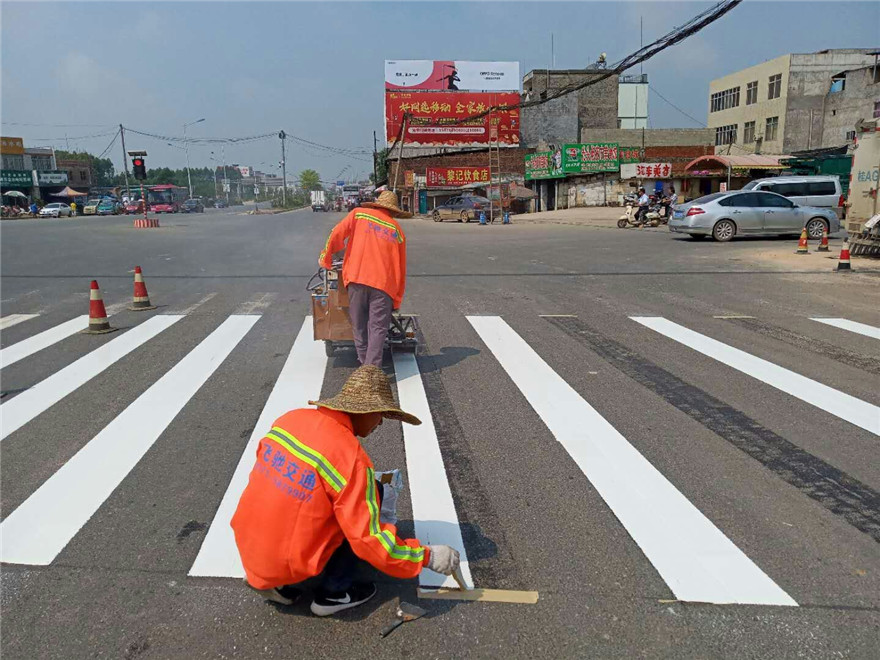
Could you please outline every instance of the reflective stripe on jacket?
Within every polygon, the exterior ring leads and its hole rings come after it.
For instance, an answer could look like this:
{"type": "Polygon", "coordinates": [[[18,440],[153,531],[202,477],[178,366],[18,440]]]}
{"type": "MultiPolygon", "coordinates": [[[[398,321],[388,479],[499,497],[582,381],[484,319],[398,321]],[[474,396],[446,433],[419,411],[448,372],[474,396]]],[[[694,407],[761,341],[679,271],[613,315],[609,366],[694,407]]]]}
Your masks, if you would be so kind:
{"type": "Polygon", "coordinates": [[[248,581],[255,588],[264,589],[300,582],[320,573],[335,550],[346,538],[356,554],[379,570],[394,577],[409,578],[416,576],[427,563],[430,552],[415,539],[400,540],[393,525],[379,523],[379,506],[372,462],[354,434],[348,414],[320,408],[294,410],[280,417],[259,444],[254,466],[231,523],[248,581]]]}
{"type": "Polygon", "coordinates": [[[394,309],[399,309],[404,295],[406,272],[406,238],[398,222],[388,213],[378,209],[358,207],[348,214],[332,231],[319,257],[319,264],[325,268],[330,268],[333,255],[345,248],[342,277],[346,286],[352,282],[370,286],[383,291],[392,298],[394,309]]]}

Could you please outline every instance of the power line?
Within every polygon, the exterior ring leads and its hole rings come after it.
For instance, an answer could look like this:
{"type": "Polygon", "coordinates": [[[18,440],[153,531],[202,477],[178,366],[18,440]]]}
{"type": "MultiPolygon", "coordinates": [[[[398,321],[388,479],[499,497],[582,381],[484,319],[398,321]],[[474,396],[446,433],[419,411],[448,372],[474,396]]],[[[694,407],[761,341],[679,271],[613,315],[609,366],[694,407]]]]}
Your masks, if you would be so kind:
{"type": "Polygon", "coordinates": [[[103,128],[113,126],[113,124],[63,124],[41,123],[31,123],[13,122],[3,121],[2,125],[20,126],[43,127],[63,128],[76,127],[80,127],[103,128]]]}
{"type": "Polygon", "coordinates": [[[100,159],[104,157],[110,150],[113,146],[120,135],[121,129],[118,129],[115,134],[109,145],[105,149],[96,159],[100,159]]]}
{"type": "Polygon", "coordinates": [[[699,125],[704,128],[708,128],[707,124],[706,124],[695,118],[686,112],[670,101],[653,87],[649,85],[649,89],[653,92],[668,104],[679,112],[693,121],[699,125]]]}
{"type": "Polygon", "coordinates": [[[74,140],[74,141],[94,138],[105,137],[113,134],[112,130],[107,132],[104,132],[90,135],[76,136],[61,136],[50,138],[28,138],[29,141],[41,141],[45,142],[64,141],[74,140]]]}
{"type": "Polygon", "coordinates": [[[182,137],[161,135],[138,130],[133,128],[125,127],[126,131],[143,136],[159,140],[175,142],[180,142],[212,144],[224,144],[250,142],[277,137],[277,132],[251,136],[241,137],[228,137],[224,138],[214,137],[195,138],[189,137],[185,139],[182,137]]]}

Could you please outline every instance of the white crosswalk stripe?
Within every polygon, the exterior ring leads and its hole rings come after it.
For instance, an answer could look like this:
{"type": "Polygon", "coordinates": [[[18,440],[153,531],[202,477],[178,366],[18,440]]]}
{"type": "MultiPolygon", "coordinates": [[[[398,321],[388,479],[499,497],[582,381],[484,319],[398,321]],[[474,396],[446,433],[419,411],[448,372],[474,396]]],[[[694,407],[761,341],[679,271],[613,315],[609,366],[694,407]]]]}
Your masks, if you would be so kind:
{"type": "Polygon", "coordinates": [[[38,317],[40,314],[12,314],[7,316],[0,318],[0,330],[6,329],[28,320],[38,317]]]}
{"type": "Polygon", "coordinates": [[[843,318],[811,318],[811,320],[839,328],[875,339],[880,339],[880,328],[843,318]]]}
{"type": "Polygon", "coordinates": [[[679,600],[721,604],[732,603],[796,606],[796,602],[759,568],[680,492],[612,426],[572,388],[500,317],[468,316],[468,320],[531,405],[592,484],[679,600]]]}
{"type": "Polygon", "coordinates": [[[41,413],[108,368],[123,357],[183,318],[183,316],[158,316],[150,319],[96,349],[0,406],[0,441],[41,413]]]}
{"type": "MultiPolygon", "coordinates": [[[[459,550],[462,574],[467,585],[473,586],[467,557],[457,515],[428,401],[421,378],[415,354],[394,352],[393,360],[401,409],[417,416],[423,424],[417,426],[403,424],[403,429],[408,481],[411,497],[416,538],[424,545],[448,545],[459,550]]],[[[456,588],[455,580],[426,569],[419,574],[419,582],[421,586],[456,588]]]]}
{"type": "Polygon", "coordinates": [[[198,554],[189,572],[190,576],[235,577],[244,578],[244,573],[230,524],[231,520],[254,464],[256,449],[261,439],[271,427],[273,421],[293,407],[320,397],[327,361],[323,343],[312,339],[312,316],[306,316],[286,361],[247,444],[198,554]]]}
{"type": "Polygon", "coordinates": [[[35,565],[49,565],[141,459],[178,414],[258,320],[260,316],[230,316],[186,356],[150,387],[70,459],[0,524],[0,559],[5,562],[35,565]]]}
{"type": "Polygon", "coordinates": [[[70,336],[88,328],[88,315],[82,315],[28,338],[0,351],[0,368],[9,366],[70,336]]]}
{"type": "Polygon", "coordinates": [[[765,360],[701,334],[661,317],[629,317],[638,323],[735,369],[872,433],[880,436],[880,408],[765,360]]]}

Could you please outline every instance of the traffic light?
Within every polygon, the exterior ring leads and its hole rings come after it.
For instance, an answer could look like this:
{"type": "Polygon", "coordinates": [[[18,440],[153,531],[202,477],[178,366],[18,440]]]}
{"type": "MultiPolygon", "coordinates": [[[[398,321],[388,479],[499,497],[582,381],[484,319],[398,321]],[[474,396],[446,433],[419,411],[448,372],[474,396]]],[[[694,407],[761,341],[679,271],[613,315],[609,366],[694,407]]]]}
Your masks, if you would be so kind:
{"type": "Polygon", "coordinates": [[[147,177],[145,163],[144,159],[140,157],[134,157],[132,160],[132,164],[133,168],[134,178],[138,180],[145,180],[147,177]]]}

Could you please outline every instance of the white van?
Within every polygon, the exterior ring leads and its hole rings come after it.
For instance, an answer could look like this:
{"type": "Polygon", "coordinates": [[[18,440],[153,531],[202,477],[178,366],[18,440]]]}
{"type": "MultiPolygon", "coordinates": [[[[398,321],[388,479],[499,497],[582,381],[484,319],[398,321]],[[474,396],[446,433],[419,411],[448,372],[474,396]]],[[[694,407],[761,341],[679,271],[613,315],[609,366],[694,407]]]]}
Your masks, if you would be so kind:
{"type": "Polygon", "coordinates": [[[799,206],[805,206],[832,209],[836,212],[839,218],[843,218],[845,200],[839,178],[836,176],[824,175],[814,176],[783,176],[752,181],[744,186],[743,190],[757,190],[777,193],[786,197],[799,206]]]}

